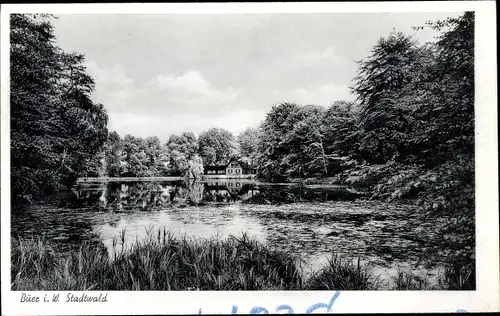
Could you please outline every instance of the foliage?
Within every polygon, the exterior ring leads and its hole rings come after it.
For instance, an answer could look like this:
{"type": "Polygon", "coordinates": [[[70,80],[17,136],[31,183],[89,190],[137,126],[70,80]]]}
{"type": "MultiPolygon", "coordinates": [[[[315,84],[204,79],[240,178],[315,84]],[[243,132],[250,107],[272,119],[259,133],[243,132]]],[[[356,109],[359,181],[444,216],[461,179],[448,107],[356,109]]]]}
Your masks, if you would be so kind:
{"type": "Polygon", "coordinates": [[[204,164],[222,164],[227,163],[229,159],[235,157],[238,153],[238,144],[233,134],[225,129],[219,128],[211,128],[199,135],[199,152],[203,160],[204,164]]]}
{"type": "Polygon", "coordinates": [[[329,153],[336,153],[339,157],[356,156],[358,143],[357,135],[358,125],[359,107],[355,102],[335,101],[332,105],[327,108],[323,116],[322,121],[324,132],[324,136],[325,150],[329,153]]]}
{"type": "Polygon", "coordinates": [[[422,83],[420,88],[426,91],[419,99],[419,105],[416,114],[420,121],[420,127],[416,138],[422,150],[422,154],[427,165],[439,164],[451,159],[458,153],[465,154],[473,153],[474,149],[474,18],[474,12],[467,12],[461,17],[428,24],[436,30],[448,29],[438,39],[436,43],[436,61],[429,71],[432,79],[422,83]]]}
{"type": "Polygon", "coordinates": [[[396,159],[407,150],[406,142],[413,127],[412,108],[398,101],[406,87],[413,81],[414,73],[421,73],[422,63],[422,57],[416,41],[400,32],[395,31],[386,38],[380,38],[372,50],[372,54],[364,60],[359,61],[359,68],[353,84],[352,90],[357,96],[362,112],[360,116],[360,142],[359,153],[363,159],[373,163],[383,163],[392,159],[396,159]]]}
{"type": "Polygon", "coordinates": [[[196,155],[189,161],[189,176],[196,179],[203,175],[204,170],[203,167],[203,162],[200,156],[196,155]]]}
{"type": "Polygon", "coordinates": [[[355,104],[343,101],[337,101],[327,109],[313,105],[303,106],[287,103],[274,106],[261,126],[258,149],[259,153],[258,162],[261,169],[261,176],[277,181],[290,178],[321,177],[333,175],[347,167],[347,161],[353,161],[348,157],[355,156],[354,149],[356,110],[355,104]]]}
{"type": "Polygon", "coordinates": [[[299,111],[300,106],[292,103],[283,103],[272,107],[271,111],[267,113],[264,122],[260,125],[261,133],[259,139],[258,151],[259,151],[258,163],[260,167],[260,175],[271,180],[279,181],[285,178],[287,171],[290,167],[290,159],[285,160],[286,156],[293,152],[295,144],[289,139],[285,137],[289,131],[293,129],[293,125],[297,122],[298,117],[293,115],[299,111]]]}
{"type": "Polygon", "coordinates": [[[233,237],[223,240],[214,237],[200,240],[177,237],[164,230],[154,234],[148,232],[149,238],[144,241],[136,241],[128,251],[121,251],[126,239],[115,240],[113,256],[111,262],[105,250],[89,243],[85,243],[78,249],[64,256],[56,256],[52,248],[41,241],[13,241],[11,256],[13,264],[11,270],[14,290],[20,290],[138,290],[292,290],[301,288],[302,277],[298,264],[299,260],[286,252],[271,248],[243,234],[241,238],[233,237]]]}
{"type": "Polygon", "coordinates": [[[249,165],[254,166],[255,163],[258,156],[259,134],[260,132],[258,128],[249,127],[237,136],[237,140],[239,144],[240,151],[240,155],[245,158],[249,161],[249,165]]]}
{"type": "Polygon", "coordinates": [[[169,164],[170,168],[169,170],[171,174],[176,175],[183,175],[187,173],[189,169],[189,160],[194,157],[197,152],[198,146],[198,141],[193,133],[189,133],[185,132],[180,135],[171,135],[166,145],[166,149],[168,153],[170,160],[169,164]]]}
{"type": "Polygon", "coordinates": [[[444,216],[449,220],[447,224],[436,228],[443,241],[443,248],[452,251],[449,257],[466,265],[474,261],[474,35],[474,12],[466,12],[461,17],[426,24],[441,33],[434,43],[421,44],[397,30],[378,40],[368,57],[360,61],[358,71],[351,88],[357,97],[357,103],[336,102],[326,110],[320,107],[283,103],[273,107],[260,127],[258,158],[261,176],[273,181],[283,181],[294,178],[327,178],[339,183],[370,189],[372,198],[391,200],[409,199],[421,206],[421,211],[431,219],[444,216]]]}
{"type": "Polygon", "coordinates": [[[56,45],[50,18],[45,15],[35,15],[13,14],[10,19],[11,33],[10,69],[11,139],[11,178],[13,198],[22,198],[26,200],[69,186],[78,176],[97,175],[99,171],[89,169],[95,165],[95,157],[99,152],[106,138],[108,117],[102,105],[91,101],[90,96],[94,88],[94,80],[85,73],[84,56],[65,52],[56,45]]]}
{"type": "Polygon", "coordinates": [[[346,258],[341,258],[336,254],[328,259],[327,265],[320,270],[312,274],[306,283],[305,288],[313,290],[377,290],[379,283],[369,267],[361,264],[359,257],[356,263],[352,259],[346,258]]]}
{"type": "MultiPolygon", "coordinates": [[[[178,237],[165,230],[147,230],[147,239],[136,242],[126,249],[125,232],[113,240],[113,248],[109,254],[101,245],[85,242],[68,253],[57,253],[45,240],[12,240],[11,263],[12,290],[216,290],[367,290],[380,289],[381,281],[373,272],[370,266],[360,263],[359,257],[356,262],[348,258],[332,257],[325,266],[306,277],[302,268],[302,260],[288,253],[257,241],[244,234],[240,237],[231,236],[226,239],[215,237],[200,239],[178,237]]],[[[475,266],[463,266],[456,264],[447,266],[438,279],[438,288],[450,290],[475,290],[475,266]]],[[[412,273],[400,270],[392,285],[393,289],[403,290],[429,289],[425,279],[412,273]]]]}

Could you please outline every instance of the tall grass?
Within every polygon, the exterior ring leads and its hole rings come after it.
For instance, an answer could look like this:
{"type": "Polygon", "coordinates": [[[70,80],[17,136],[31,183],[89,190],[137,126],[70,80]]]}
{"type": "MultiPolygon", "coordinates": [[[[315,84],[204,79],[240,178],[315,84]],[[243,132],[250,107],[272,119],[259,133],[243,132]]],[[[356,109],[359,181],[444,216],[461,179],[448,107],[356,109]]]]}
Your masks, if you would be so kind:
{"type": "Polygon", "coordinates": [[[120,235],[121,242],[113,240],[114,256],[110,259],[105,250],[98,246],[87,243],[82,244],[77,250],[61,257],[56,256],[52,248],[45,245],[42,240],[12,240],[12,290],[19,290],[196,290],[293,290],[302,288],[302,275],[300,271],[300,260],[283,251],[270,248],[244,234],[240,238],[232,237],[226,239],[212,238],[200,240],[177,237],[164,230],[156,235],[150,234],[147,240],[135,242],[127,251],[123,251],[124,234],[120,235]]]}
{"type": "Polygon", "coordinates": [[[316,290],[377,290],[379,286],[378,278],[374,275],[369,267],[361,264],[359,257],[356,263],[351,258],[341,258],[336,254],[329,258],[326,266],[322,268],[317,272],[312,273],[305,285],[305,289],[316,290]]]}
{"type": "Polygon", "coordinates": [[[443,275],[439,278],[440,286],[446,289],[455,290],[476,290],[476,282],[475,267],[473,261],[472,263],[460,264],[449,264],[446,268],[443,275]]]}
{"type": "Polygon", "coordinates": [[[437,284],[431,284],[428,275],[415,273],[410,271],[398,270],[393,282],[393,289],[398,290],[476,290],[475,268],[473,263],[463,264],[452,264],[450,263],[445,266],[444,271],[440,271],[437,280],[437,284]]]}
{"type": "MultiPolygon", "coordinates": [[[[270,247],[244,234],[240,237],[196,239],[176,236],[165,230],[154,232],[149,230],[148,237],[125,248],[125,231],[112,243],[113,249],[111,258],[106,249],[98,243],[85,242],[69,253],[57,254],[43,239],[33,240],[12,239],[11,264],[12,290],[373,290],[380,289],[380,282],[369,267],[353,260],[333,256],[324,267],[305,278],[302,267],[302,261],[288,252],[270,247]]],[[[457,271],[449,268],[440,280],[442,289],[471,289],[475,287],[474,270],[462,269],[457,271]]],[[[418,279],[401,273],[402,277],[394,282],[394,289],[425,289],[418,283],[418,279]]]]}
{"type": "Polygon", "coordinates": [[[427,275],[421,275],[410,271],[398,270],[397,274],[394,278],[393,283],[393,290],[432,290],[436,289],[430,285],[427,275]]]}

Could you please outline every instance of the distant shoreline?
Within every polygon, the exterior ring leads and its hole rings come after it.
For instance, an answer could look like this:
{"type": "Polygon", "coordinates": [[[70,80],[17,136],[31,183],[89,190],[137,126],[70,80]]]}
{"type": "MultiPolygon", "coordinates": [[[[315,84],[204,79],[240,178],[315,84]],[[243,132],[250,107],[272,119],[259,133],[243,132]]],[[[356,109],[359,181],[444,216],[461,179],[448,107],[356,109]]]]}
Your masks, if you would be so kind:
{"type": "Polygon", "coordinates": [[[124,182],[145,181],[178,181],[183,179],[183,177],[177,176],[178,177],[171,176],[169,177],[95,177],[81,178],[77,179],[76,183],[83,183],[116,182],[124,182]]]}
{"type": "MultiPolygon", "coordinates": [[[[185,177],[177,176],[173,176],[161,177],[154,176],[150,177],[90,177],[78,178],[76,182],[77,184],[82,183],[92,183],[115,182],[124,182],[147,181],[155,182],[158,181],[180,181],[186,178],[185,177]]],[[[242,175],[238,176],[218,175],[204,175],[199,178],[199,180],[212,179],[240,179],[247,180],[256,178],[255,175],[242,175]]],[[[189,178],[194,180],[196,178],[189,178]]]]}

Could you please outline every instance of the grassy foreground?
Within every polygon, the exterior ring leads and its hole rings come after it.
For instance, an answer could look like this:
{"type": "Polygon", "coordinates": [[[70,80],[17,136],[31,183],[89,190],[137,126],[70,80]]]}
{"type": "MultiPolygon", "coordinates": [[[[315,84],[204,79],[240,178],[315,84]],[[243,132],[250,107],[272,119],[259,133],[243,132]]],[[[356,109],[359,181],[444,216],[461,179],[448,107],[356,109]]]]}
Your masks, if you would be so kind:
{"type": "MultiPolygon", "coordinates": [[[[274,249],[245,235],[240,238],[232,237],[225,239],[214,238],[197,240],[184,237],[177,237],[167,232],[163,231],[145,241],[135,243],[130,250],[123,253],[119,252],[120,246],[114,243],[117,253],[111,261],[105,249],[94,244],[85,243],[71,253],[60,255],[41,240],[12,240],[11,260],[12,290],[373,290],[380,289],[380,282],[368,266],[351,260],[334,257],[321,269],[309,275],[306,279],[301,268],[301,260],[284,251],[274,249]]],[[[462,269],[455,273],[451,270],[440,279],[440,289],[470,289],[476,285],[469,269],[463,273],[462,269]]],[[[404,290],[427,289],[425,280],[406,272],[401,271],[392,284],[393,289],[404,290]]]]}

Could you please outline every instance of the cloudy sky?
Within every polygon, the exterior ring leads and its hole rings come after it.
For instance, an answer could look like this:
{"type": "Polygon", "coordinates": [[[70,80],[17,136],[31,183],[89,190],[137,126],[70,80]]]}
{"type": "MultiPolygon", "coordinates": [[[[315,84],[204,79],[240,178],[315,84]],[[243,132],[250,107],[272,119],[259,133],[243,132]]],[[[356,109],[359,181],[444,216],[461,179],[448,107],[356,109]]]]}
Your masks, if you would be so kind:
{"type": "Polygon", "coordinates": [[[96,81],[96,90],[93,95],[95,101],[103,103],[110,115],[110,129],[124,135],[128,133],[138,136],[157,136],[164,141],[172,134],[188,131],[198,133],[211,127],[223,127],[237,134],[248,126],[257,126],[273,104],[285,101],[326,106],[336,100],[354,100],[348,88],[356,71],[356,61],[367,56],[379,37],[388,35],[394,28],[413,35],[421,42],[431,40],[436,33],[429,31],[412,31],[411,26],[423,25],[425,21],[446,18],[450,13],[359,13],[355,14],[306,14],[146,15],[59,15],[54,24],[58,44],[66,51],[85,54],[87,69],[96,81]]]}

